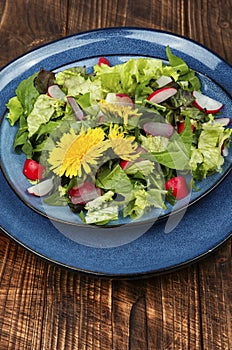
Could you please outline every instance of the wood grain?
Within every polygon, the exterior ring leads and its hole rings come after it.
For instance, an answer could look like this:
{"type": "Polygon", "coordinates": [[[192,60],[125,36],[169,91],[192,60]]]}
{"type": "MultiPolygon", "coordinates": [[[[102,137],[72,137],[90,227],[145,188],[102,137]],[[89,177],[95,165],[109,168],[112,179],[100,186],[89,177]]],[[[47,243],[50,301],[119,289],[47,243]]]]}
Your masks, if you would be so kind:
{"type": "Polygon", "coordinates": [[[67,7],[68,1],[66,0],[50,2],[42,0],[38,1],[34,0],[24,1],[1,0],[0,11],[1,20],[0,25],[0,44],[1,60],[0,64],[2,65],[22,54],[42,44],[64,36],[66,34],[67,12],[67,7]]]}
{"type": "MultiPolygon", "coordinates": [[[[46,262],[27,251],[5,235],[0,233],[0,350],[69,350],[89,349],[98,350],[164,350],[168,349],[185,350],[227,350],[232,349],[232,259],[231,255],[232,243],[231,239],[217,251],[201,262],[180,271],[157,277],[152,277],[142,280],[119,280],[101,279],[76,273],[46,262]]],[[[97,28],[119,26],[131,26],[148,27],[184,35],[203,44],[232,64],[231,39],[232,35],[231,14],[232,4],[230,0],[221,1],[207,0],[186,1],[182,0],[89,0],[46,0],[0,0],[0,67],[22,54],[40,45],[66,35],[97,28]]]]}
{"type": "Polygon", "coordinates": [[[210,264],[210,261],[207,260],[200,265],[199,283],[201,306],[202,327],[202,331],[204,335],[204,347],[209,349],[213,339],[214,349],[217,350],[223,349],[230,350],[232,347],[232,261],[231,257],[232,247],[232,241],[230,240],[224,249],[219,251],[215,257],[214,264],[210,264]]]}
{"type": "Polygon", "coordinates": [[[231,282],[228,284],[228,276],[231,276],[231,247],[226,246],[206,260],[199,264],[200,273],[198,275],[198,264],[178,272],[159,277],[135,281],[126,281],[101,279],[80,275],[49,264],[36,257],[5,237],[1,235],[0,258],[1,264],[0,297],[0,314],[5,316],[0,318],[0,349],[141,349],[231,349],[231,282]]]}

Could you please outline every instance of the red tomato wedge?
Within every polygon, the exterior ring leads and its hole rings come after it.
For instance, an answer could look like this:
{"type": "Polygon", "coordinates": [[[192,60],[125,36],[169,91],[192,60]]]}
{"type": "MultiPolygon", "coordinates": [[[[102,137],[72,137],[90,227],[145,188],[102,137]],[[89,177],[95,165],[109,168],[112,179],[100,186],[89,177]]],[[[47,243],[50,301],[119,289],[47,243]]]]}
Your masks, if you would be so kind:
{"type": "Polygon", "coordinates": [[[182,199],[188,195],[189,194],[189,190],[185,179],[183,176],[177,176],[168,180],[165,184],[166,191],[167,190],[172,190],[172,194],[176,197],[177,200],[182,199]]]}
{"type": "Polygon", "coordinates": [[[30,159],[26,159],[23,169],[23,173],[28,179],[33,180],[41,180],[43,177],[43,173],[45,172],[45,168],[40,164],[34,160],[30,159]]]}

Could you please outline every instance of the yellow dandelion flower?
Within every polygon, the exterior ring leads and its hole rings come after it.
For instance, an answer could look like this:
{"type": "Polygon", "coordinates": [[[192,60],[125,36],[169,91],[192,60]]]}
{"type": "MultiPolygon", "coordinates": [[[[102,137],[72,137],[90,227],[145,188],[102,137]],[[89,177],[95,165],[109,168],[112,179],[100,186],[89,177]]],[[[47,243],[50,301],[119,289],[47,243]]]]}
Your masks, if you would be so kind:
{"type": "Polygon", "coordinates": [[[86,131],[82,130],[77,136],[72,128],[69,133],[65,134],[61,137],[60,141],[57,142],[56,146],[50,153],[48,161],[51,165],[51,169],[56,174],[60,176],[64,175],[68,177],[78,176],[82,176],[82,167],[87,175],[91,170],[91,165],[96,165],[99,158],[102,156],[104,151],[109,148],[109,143],[104,141],[105,135],[104,131],[100,127],[95,129],[89,129],[86,131]]]}
{"type": "Polygon", "coordinates": [[[103,114],[107,115],[111,117],[119,118],[123,120],[123,123],[127,125],[128,123],[129,118],[133,117],[137,117],[141,116],[141,113],[138,112],[138,109],[136,109],[129,105],[125,105],[121,104],[113,103],[106,102],[105,100],[101,100],[100,104],[100,108],[103,113],[103,114]]]}
{"type": "MultiPolygon", "coordinates": [[[[111,140],[117,138],[124,138],[126,133],[126,132],[123,127],[121,124],[121,126],[117,124],[114,124],[110,123],[108,137],[111,140]]],[[[133,139],[135,138],[133,137],[132,137],[133,139]]]]}
{"type": "Polygon", "coordinates": [[[115,154],[120,158],[124,160],[131,161],[136,159],[139,157],[139,153],[136,150],[138,146],[135,142],[134,144],[135,137],[131,136],[127,136],[125,130],[124,132],[123,127],[116,124],[110,124],[109,132],[108,137],[110,141],[111,146],[115,154]]]}

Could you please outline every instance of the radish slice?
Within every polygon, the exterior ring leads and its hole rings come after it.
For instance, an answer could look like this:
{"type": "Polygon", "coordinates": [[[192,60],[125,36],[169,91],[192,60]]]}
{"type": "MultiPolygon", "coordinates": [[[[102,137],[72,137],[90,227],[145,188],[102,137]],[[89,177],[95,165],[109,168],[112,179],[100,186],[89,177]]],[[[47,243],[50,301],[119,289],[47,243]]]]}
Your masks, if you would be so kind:
{"type": "Polygon", "coordinates": [[[65,94],[60,88],[58,85],[52,85],[48,87],[48,94],[50,97],[59,99],[64,100],[65,96],[65,94]]]}
{"type": "Polygon", "coordinates": [[[163,76],[165,75],[161,76],[156,80],[156,84],[157,83],[159,88],[163,87],[168,84],[172,82],[172,78],[171,77],[165,76],[163,76]]]}
{"type": "Polygon", "coordinates": [[[196,91],[193,91],[193,96],[195,97],[195,101],[194,99],[193,103],[199,110],[204,111],[208,114],[214,114],[218,112],[223,106],[223,104],[222,103],[207,96],[203,94],[196,91]]]}
{"type": "Polygon", "coordinates": [[[91,183],[89,182],[85,182],[79,186],[75,186],[69,190],[68,194],[70,195],[70,199],[73,204],[77,204],[84,205],[88,202],[100,196],[101,196],[101,189],[96,187],[91,183]]]}
{"type": "Polygon", "coordinates": [[[227,157],[229,153],[229,151],[228,147],[223,144],[221,150],[222,155],[225,157],[227,157]]]}
{"type": "Polygon", "coordinates": [[[50,177],[50,179],[45,180],[33,186],[32,186],[27,189],[28,193],[29,193],[35,196],[40,197],[47,195],[53,188],[53,181],[50,177]]]}
{"type": "Polygon", "coordinates": [[[152,102],[158,104],[166,100],[171,97],[177,93],[177,89],[176,89],[172,87],[164,87],[155,91],[151,94],[149,95],[147,99],[152,102]]]}
{"type": "Polygon", "coordinates": [[[107,58],[103,57],[100,57],[98,61],[98,65],[101,66],[103,64],[108,65],[106,66],[110,66],[110,64],[107,58]]]}
{"type": "Polygon", "coordinates": [[[171,137],[174,131],[174,127],[170,124],[158,122],[148,122],[143,125],[143,128],[147,135],[148,134],[149,134],[153,136],[163,136],[169,138],[171,137]]]}
{"type": "Polygon", "coordinates": [[[225,118],[227,117],[223,118],[218,118],[213,120],[217,123],[219,123],[223,125],[228,126],[229,125],[231,121],[230,118],[225,118]]]}
{"type": "Polygon", "coordinates": [[[126,94],[122,93],[108,93],[106,97],[106,102],[111,103],[134,107],[134,103],[132,99],[126,94]]]}
{"type": "Polygon", "coordinates": [[[74,97],[70,96],[67,96],[67,100],[68,102],[72,108],[77,120],[83,120],[84,118],[84,114],[83,112],[76,101],[74,97]]]}

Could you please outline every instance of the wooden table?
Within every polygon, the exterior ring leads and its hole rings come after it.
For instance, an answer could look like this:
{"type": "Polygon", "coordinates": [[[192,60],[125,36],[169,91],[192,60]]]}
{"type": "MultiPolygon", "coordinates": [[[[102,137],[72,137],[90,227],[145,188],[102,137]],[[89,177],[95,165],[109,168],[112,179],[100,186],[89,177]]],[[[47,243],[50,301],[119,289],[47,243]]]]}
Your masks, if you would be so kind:
{"type": "MultiPolygon", "coordinates": [[[[157,277],[150,277],[144,280],[117,280],[101,279],[73,272],[47,262],[29,252],[2,233],[0,237],[0,350],[28,350],[83,349],[120,350],[129,349],[133,350],[194,349],[217,350],[232,349],[232,260],[231,255],[232,239],[228,240],[225,244],[202,261],[178,271],[157,277]]],[[[45,43],[74,33],[102,27],[125,26],[147,27],[164,30],[185,36],[205,45],[230,63],[232,63],[232,0],[152,0],[76,0],[0,0],[0,65],[2,66],[23,53],[45,43]]]]}

